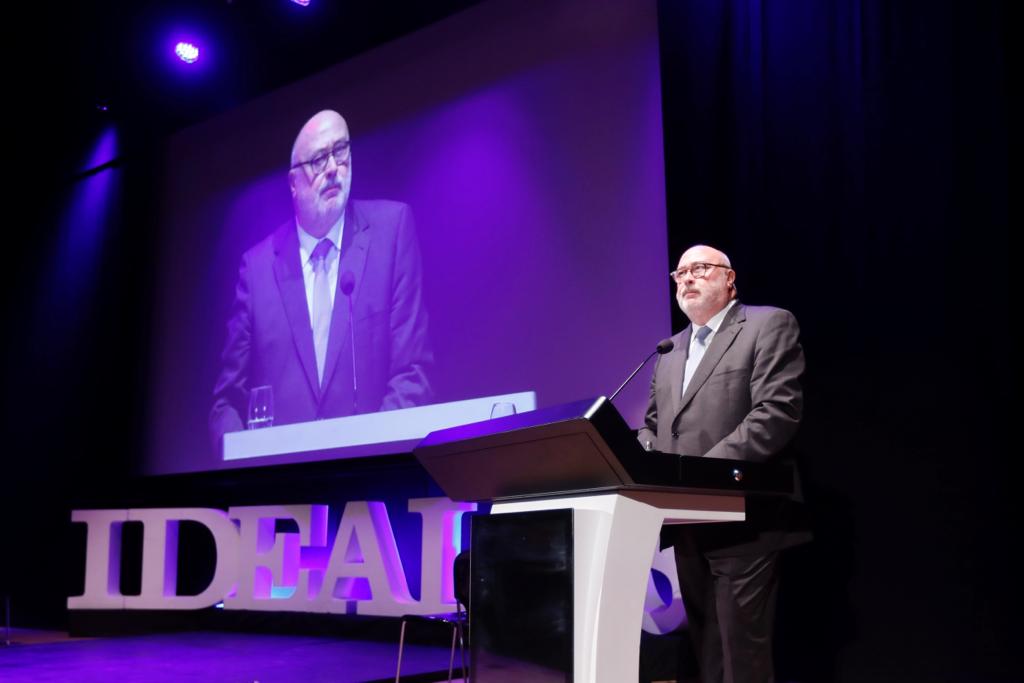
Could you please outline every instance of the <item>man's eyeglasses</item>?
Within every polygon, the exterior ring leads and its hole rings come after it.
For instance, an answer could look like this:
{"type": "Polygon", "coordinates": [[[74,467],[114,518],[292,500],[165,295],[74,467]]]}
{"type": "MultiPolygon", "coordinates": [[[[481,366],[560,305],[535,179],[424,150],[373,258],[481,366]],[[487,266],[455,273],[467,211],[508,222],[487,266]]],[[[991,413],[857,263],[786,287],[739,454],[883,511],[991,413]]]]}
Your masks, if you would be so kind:
{"type": "Polygon", "coordinates": [[[337,142],[330,150],[322,150],[317,153],[309,160],[300,162],[290,167],[294,169],[308,164],[313,172],[318,175],[326,169],[330,157],[334,158],[336,164],[340,166],[348,162],[350,158],[351,147],[349,139],[337,142]]]}
{"type": "Polygon", "coordinates": [[[699,279],[704,278],[708,273],[710,268],[719,267],[729,269],[729,266],[720,264],[706,263],[699,263],[694,263],[687,267],[680,268],[669,273],[670,276],[677,284],[682,283],[688,273],[692,274],[693,278],[699,279]]]}

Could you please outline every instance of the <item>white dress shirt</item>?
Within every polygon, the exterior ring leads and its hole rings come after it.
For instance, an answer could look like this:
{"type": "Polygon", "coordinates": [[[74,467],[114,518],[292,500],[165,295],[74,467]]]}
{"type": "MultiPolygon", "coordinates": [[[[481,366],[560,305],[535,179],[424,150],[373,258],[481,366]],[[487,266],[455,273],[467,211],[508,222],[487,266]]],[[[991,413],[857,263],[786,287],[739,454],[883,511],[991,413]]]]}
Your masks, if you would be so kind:
{"type": "Polygon", "coordinates": [[[315,273],[311,258],[316,245],[323,239],[329,239],[335,247],[327,258],[327,269],[330,298],[332,310],[336,294],[340,257],[340,248],[345,220],[343,211],[341,218],[328,232],[323,238],[317,238],[312,236],[296,223],[304,283],[309,319],[313,319],[313,293],[315,273]]]}

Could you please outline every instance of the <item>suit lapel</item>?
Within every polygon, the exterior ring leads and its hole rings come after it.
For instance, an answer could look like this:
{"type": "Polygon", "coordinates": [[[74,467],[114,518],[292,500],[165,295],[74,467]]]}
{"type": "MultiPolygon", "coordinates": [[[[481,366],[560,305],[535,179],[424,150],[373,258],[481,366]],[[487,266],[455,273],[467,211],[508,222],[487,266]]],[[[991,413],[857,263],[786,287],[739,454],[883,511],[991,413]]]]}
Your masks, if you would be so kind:
{"type": "Polygon", "coordinates": [[[275,277],[298,356],[305,372],[306,378],[319,401],[320,392],[317,379],[317,368],[310,321],[299,251],[298,237],[294,223],[289,222],[279,228],[274,237],[275,258],[273,268],[275,277]]]}
{"type": "Polygon", "coordinates": [[[323,387],[328,386],[338,366],[340,353],[350,340],[349,300],[341,290],[341,284],[344,273],[351,272],[354,277],[355,286],[351,294],[353,310],[361,290],[362,276],[366,260],[370,235],[368,222],[354,202],[350,202],[343,235],[338,272],[337,287],[335,295],[325,366],[323,387]]]}
{"type": "MultiPolygon", "coordinates": [[[[712,373],[735,339],[745,320],[745,314],[741,304],[737,303],[727,315],[718,331],[714,334],[711,343],[700,362],[692,378],[687,385],[686,391],[681,397],[676,416],[684,410],[712,373]]],[[[680,389],[682,380],[682,372],[680,372],[680,389]]]]}

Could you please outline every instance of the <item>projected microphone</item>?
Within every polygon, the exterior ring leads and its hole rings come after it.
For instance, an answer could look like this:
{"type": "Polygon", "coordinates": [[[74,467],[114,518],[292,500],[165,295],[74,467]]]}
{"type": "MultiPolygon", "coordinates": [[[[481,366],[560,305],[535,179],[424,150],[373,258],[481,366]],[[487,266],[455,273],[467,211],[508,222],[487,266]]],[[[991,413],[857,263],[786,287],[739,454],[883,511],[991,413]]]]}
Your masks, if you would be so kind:
{"type": "Polygon", "coordinates": [[[674,346],[674,342],[669,338],[659,342],[656,347],[629,376],[618,388],[608,399],[610,403],[643,367],[655,354],[665,354],[672,350],[674,346]]]}
{"type": "Polygon", "coordinates": [[[345,271],[340,277],[339,286],[342,292],[346,297],[348,301],[348,307],[350,327],[350,340],[352,367],[353,399],[353,415],[358,413],[356,365],[355,337],[354,330],[353,297],[351,296],[355,285],[355,275],[350,271],[345,271]]]}

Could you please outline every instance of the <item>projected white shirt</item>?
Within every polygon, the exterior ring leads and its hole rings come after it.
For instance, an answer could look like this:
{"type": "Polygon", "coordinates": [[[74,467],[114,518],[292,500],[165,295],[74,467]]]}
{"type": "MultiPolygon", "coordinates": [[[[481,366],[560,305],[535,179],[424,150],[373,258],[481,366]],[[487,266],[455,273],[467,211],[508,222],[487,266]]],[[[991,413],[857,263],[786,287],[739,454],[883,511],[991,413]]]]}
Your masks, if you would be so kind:
{"type": "MultiPolygon", "coordinates": [[[[307,306],[310,320],[313,320],[313,302],[314,270],[311,258],[314,249],[321,239],[312,236],[297,224],[297,230],[307,306]]],[[[345,215],[343,211],[340,219],[328,232],[323,239],[329,239],[335,247],[327,258],[328,266],[328,280],[331,306],[333,306],[336,294],[340,255],[340,248],[344,227],[345,215]]]]}

